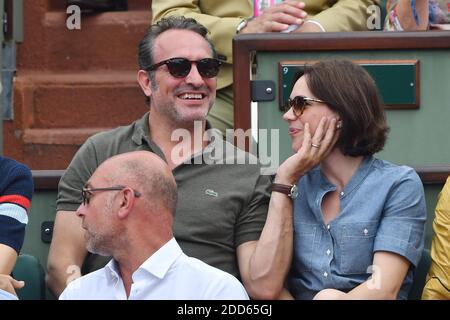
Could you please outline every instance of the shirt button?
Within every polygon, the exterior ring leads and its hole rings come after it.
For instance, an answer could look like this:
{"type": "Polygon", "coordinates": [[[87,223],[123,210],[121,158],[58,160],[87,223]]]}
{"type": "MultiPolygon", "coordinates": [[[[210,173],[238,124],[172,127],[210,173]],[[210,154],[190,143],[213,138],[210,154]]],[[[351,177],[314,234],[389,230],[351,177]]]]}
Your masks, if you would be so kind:
{"type": "Polygon", "coordinates": [[[328,275],[327,271],[326,273],[325,271],[323,274],[324,277],[327,277],[328,275]]]}
{"type": "Polygon", "coordinates": [[[341,192],[340,195],[343,196],[344,196],[344,192],[341,192]]]}
{"type": "Polygon", "coordinates": [[[327,228],[329,231],[331,227],[328,223],[327,228]]]}
{"type": "Polygon", "coordinates": [[[330,255],[331,251],[328,249],[326,252],[327,255],[330,255]]]}
{"type": "Polygon", "coordinates": [[[368,229],[365,228],[363,231],[364,235],[367,235],[368,233],[368,229]]]}

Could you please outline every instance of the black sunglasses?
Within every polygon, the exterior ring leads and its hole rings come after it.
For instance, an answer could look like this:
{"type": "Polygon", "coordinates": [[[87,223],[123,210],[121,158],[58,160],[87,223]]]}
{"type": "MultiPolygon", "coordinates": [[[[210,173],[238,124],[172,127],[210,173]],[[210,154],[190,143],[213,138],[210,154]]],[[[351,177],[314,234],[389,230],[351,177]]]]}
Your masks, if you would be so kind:
{"type": "MultiPolygon", "coordinates": [[[[90,188],[84,187],[81,191],[82,201],[83,205],[85,205],[89,204],[90,199],[93,195],[93,192],[104,191],[120,191],[128,187],[124,186],[119,185],[117,186],[101,188],[90,188]]],[[[133,189],[134,195],[137,198],[141,196],[141,193],[133,189]]]]}
{"type": "Polygon", "coordinates": [[[290,98],[284,107],[283,110],[285,112],[292,108],[293,112],[296,117],[300,117],[303,113],[307,106],[311,106],[311,102],[325,103],[325,102],[319,99],[311,98],[303,96],[295,96],[294,98],[290,98]]]}
{"type": "Polygon", "coordinates": [[[162,61],[151,66],[146,70],[152,71],[163,65],[167,65],[167,67],[171,75],[177,78],[183,78],[187,76],[190,72],[193,63],[195,63],[198,71],[201,76],[205,78],[211,78],[216,77],[219,71],[222,61],[212,58],[206,58],[195,61],[192,61],[185,58],[176,57],[162,61]]]}

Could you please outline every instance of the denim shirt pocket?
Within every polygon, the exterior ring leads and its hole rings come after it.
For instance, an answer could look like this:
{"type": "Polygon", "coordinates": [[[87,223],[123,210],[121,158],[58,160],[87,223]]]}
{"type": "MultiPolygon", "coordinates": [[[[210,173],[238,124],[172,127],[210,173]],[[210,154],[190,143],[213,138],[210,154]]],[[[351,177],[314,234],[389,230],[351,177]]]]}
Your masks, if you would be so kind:
{"type": "Polygon", "coordinates": [[[300,223],[294,223],[294,252],[294,269],[299,272],[312,271],[312,263],[314,247],[314,243],[317,230],[317,224],[300,223]]]}
{"type": "Polygon", "coordinates": [[[373,259],[373,248],[378,225],[378,221],[370,221],[366,222],[361,222],[347,223],[341,226],[341,231],[339,234],[338,244],[340,247],[341,254],[340,261],[340,271],[344,274],[361,274],[368,273],[368,267],[372,265],[373,259]]]}

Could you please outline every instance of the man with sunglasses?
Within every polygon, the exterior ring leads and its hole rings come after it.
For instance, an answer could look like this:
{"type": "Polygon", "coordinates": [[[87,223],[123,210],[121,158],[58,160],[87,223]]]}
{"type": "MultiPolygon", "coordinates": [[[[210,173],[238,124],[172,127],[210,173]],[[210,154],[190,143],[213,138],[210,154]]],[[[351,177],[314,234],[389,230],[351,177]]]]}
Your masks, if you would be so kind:
{"type": "MultiPolygon", "coordinates": [[[[122,127],[90,137],[75,156],[60,182],[54,233],[48,260],[48,286],[57,296],[65,288],[66,282],[72,275],[65,272],[82,265],[87,253],[82,230],[78,219],[74,213],[85,194],[79,192],[99,165],[112,156],[129,151],[142,150],[155,153],[166,161],[177,182],[179,199],[174,220],[174,235],[185,253],[240,278],[252,298],[272,299],[279,296],[289,267],[292,249],[292,210],[293,184],[299,176],[317,163],[330,142],[331,136],[325,134],[324,127],[315,134],[313,138],[323,142],[320,150],[309,146],[308,152],[299,151],[276,178],[277,186],[269,199],[271,184],[270,177],[260,174],[260,166],[254,157],[236,148],[231,144],[223,140],[221,134],[211,129],[206,117],[215,100],[216,90],[216,78],[221,62],[217,59],[213,45],[207,38],[207,29],[190,18],[172,17],[163,20],[152,26],[141,42],[139,48],[139,69],[137,78],[150,106],[150,112],[129,126],[122,127]],[[217,150],[229,151],[218,154],[217,150]]],[[[92,270],[92,255],[83,264],[92,270]]]]}
{"type": "Polygon", "coordinates": [[[61,295],[60,299],[106,300],[191,299],[248,299],[245,289],[239,281],[229,274],[198,260],[185,255],[173,237],[172,224],[177,201],[177,188],[173,175],[165,162],[156,155],[145,151],[136,151],[118,155],[108,159],[97,168],[81,191],[82,203],[76,212],[85,231],[87,248],[91,252],[113,258],[105,267],[75,280],[71,282],[61,295]]]}

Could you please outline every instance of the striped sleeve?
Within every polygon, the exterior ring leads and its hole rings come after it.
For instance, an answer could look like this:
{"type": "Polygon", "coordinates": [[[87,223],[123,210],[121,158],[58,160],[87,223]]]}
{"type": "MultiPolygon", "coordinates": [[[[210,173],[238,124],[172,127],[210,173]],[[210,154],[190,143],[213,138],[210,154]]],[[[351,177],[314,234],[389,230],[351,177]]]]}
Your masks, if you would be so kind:
{"type": "Polygon", "coordinates": [[[28,212],[30,205],[33,189],[32,178],[30,170],[26,166],[8,158],[0,157],[0,243],[11,247],[19,253],[24,241],[26,224],[28,223],[28,212]]]}

